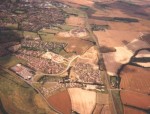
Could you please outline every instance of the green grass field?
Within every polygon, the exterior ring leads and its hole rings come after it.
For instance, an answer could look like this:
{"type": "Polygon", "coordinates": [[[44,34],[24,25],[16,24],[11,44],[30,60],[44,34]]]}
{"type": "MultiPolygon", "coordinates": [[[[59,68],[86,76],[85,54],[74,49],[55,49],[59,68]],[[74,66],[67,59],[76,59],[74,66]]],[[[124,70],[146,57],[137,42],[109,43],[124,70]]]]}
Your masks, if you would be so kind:
{"type": "Polygon", "coordinates": [[[19,59],[13,55],[5,55],[7,56],[0,57],[0,65],[6,68],[12,67],[13,66],[19,63],[26,64],[26,61],[25,61],[21,59],[19,59]]]}
{"type": "Polygon", "coordinates": [[[86,17],[86,14],[80,10],[75,8],[63,8],[64,11],[70,15],[73,15],[81,17],[86,17]]]}
{"type": "Polygon", "coordinates": [[[38,34],[34,32],[24,31],[23,34],[24,37],[27,38],[36,38],[40,36],[38,34]]]}
{"type": "Polygon", "coordinates": [[[0,70],[0,97],[1,105],[3,108],[3,112],[7,112],[9,114],[55,114],[47,105],[34,89],[34,88],[31,87],[26,83],[19,78],[16,77],[1,69],[0,70]]]}
{"type": "Polygon", "coordinates": [[[44,34],[40,35],[40,36],[42,40],[42,41],[46,42],[50,42],[54,41],[55,37],[55,35],[53,34],[44,34]]]}

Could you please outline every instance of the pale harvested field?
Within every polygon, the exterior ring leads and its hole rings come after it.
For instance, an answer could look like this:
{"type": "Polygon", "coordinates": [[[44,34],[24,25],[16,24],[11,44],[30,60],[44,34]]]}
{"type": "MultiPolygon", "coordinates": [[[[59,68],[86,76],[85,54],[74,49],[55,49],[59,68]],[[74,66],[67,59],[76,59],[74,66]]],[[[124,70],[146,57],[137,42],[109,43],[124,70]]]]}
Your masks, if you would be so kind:
{"type": "Polygon", "coordinates": [[[143,51],[139,51],[137,55],[135,57],[139,58],[142,57],[150,57],[150,51],[146,50],[141,50],[143,51]]]}
{"type": "Polygon", "coordinates": [[[94,34],[97,36],[99,44],[102,45],[110,47],[117,47],[127,45],[125,44],[129,43],[134,40],[134,39],[139,38],[139,37],[141,33],[139,32],[124,31],[112,30],[107,30],[105,31],[94,31],[94,34]]]}
{"type": "Polygon", "coordinates": [[[87,50],[82,56],[81,54],[81,57],[77,59],[77,62],[82,62],[89,63],[95,65],[93,64],[98,64],[98,51],[95,46],[93,46],[87,50]]]}
{"type": "Polygon", "coordinates": [[[143,111],[136,108],[134,108],[127,106],[123,106],[124,112],[124,114],[147,114],[147,113],[143,111]]]}
{"type": "MultiPolygon", "coordinates": [[[[150,48],[150,45],[146,42],[138,39],[134,39],[134,40],[127,44],[127,45],[120,47],[116,47],[115,46],[116,52],[112,52],[106,53],[103,54],[104,60],[106,66],[107,72],[110,75],[116,75],[116,74],[118,70],[122,65],[123,64],[124,64],[128,63],[131,58],[136,51],[143,48],[150,48]]],[[[139,63],[143,66],[145,65],[146,67],[150,64],[148,63],[149,64],[139,63]]],[[[105,43],[109,46],[110,43],[110,46],[113,42],[111,44],[111,40],[108,44],[107,40],[105,43]]],[[[104,41],[100,41],[100,43],[103,42],[104,44],[104,41]]],[[[114,41],[116,44],[115,40],[114,41]]]]}
{"type": "Polygon", "coordinates": [[[116,75],[118,70],[121,66],[123,64],[128,63],[133,54],[134,53],[130,52],[127,48],[123,47],[116,47],[116,52],[112,52],[106,53],[103,54],[104,62],[106,66],[107,72],[109,75],[116,75]]]}
{"type": "Polygon", "coordinates": [[[91,114],[91,113],[94,108],[96,104],[96,92],[91,91],[83,90],[79,88],[70,88],[68,89],[69,93],[69,96],[70,94],[72,105],[72,109],[80,113],[81,114],[91,114]]]}
{"type": "Polygon", "coordinates": [[[133,52],[134,52],[140,49],[146,48],[150,48],[150,46],[147,42],[137,39],[134,40],[125,46],[127,47],[127,48],[133,52]]]}
{"type": "Polygon", "coordinates": [[[136,92],[128,90],[122,90],[120,93],[121,99],[123,104],[126,105],[132,106],[142,109],[148,110],[150,106],[150,96],[145,94],[143,94],[136,92]]]}
{"type": "Polygon", "coordinates": [[[138,65],[142,66],[143,67],[147,67],[145,68],[150,67],[150,62],[143,63],[139,62],[133,62],[136,63],[138,65]]]}
{"type": "Polygon", "coordinates": [[[98,93],[95,95],[97,95],[96,99],[97,97],[96,103],[97,101],[97,105],[98,104],[104,105],[102,104],[107,105],[109,104],[109,95],[107,94],[98,93]]]}
{"type": "Polygon", "coordinates": [[[85,19],[80,17],[72,16],[70,16],[70,17],[66,19],[66,24],[68,25],[75,26],[84,27],[85,25],[85,19]]]}
{"type": "Polygon", "coordinates": [[[88,0],[60,0],[63,1],[66,3],[73,4],[77,5],[75,4],[80,5],[92,6],[93,4],[93,2],[88,0]]]}

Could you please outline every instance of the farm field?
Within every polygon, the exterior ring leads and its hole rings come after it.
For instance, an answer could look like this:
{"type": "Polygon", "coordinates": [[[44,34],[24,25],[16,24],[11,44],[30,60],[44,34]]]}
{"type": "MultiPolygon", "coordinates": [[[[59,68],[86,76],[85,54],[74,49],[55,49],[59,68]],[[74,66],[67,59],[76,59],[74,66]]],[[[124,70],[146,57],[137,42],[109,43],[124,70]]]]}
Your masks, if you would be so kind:
{"type": "Polygon", "coordinates": [[[0,114],[83,114],[150,114],[150,76],[150,20],[150,0],[1,0],[0,3],[0,114]]]}
{"type": "Polygon", "coordinates": [[[62,113],[66,114],[70,114],[71,113],[72,105],[71,107],[71,102],[68,91],[66,90],[67,91],[63,91],[55,94],[47,98],[49,103],[57,110],[61,112],[62,113]]]}

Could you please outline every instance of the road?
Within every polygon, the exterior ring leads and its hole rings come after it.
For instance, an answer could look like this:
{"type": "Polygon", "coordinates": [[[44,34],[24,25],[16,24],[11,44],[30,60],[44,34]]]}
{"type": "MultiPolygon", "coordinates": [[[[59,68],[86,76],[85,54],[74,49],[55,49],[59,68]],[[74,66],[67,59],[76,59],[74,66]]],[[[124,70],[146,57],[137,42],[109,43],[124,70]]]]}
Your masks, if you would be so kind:
{"type": "MultiPolygon", "coordinates": [[[[107,89],[110,97],[110,99],[112,103],[112,107],[113,107],[113,114],[119,114],[117,113],[116,108],[114,103],[114,99],[113,99],[112,91],[109,82],[111,81],[109,80],[109,76],[107,75],[106,68],[105,68],[105,64],[103,65],[104,66],[104,70],[103,71],[105,75],[105,82],[107,86],[107,89]]],[[[87,25],[87,29],[96,43],[97,47],[100,48],[100,44],[98,43],[98,38],[94,35],[88,22],[88,20],[90,18],[86,17],[86,25],[87,25]]],[[[102,57],[102,59],[103,59],[102,53],[99,52],[100,54],[99,54],[99,57],[102,57]]],[[[103,62],[103,63],[105,63],[103,62]]],[[[103,60],[104,61],[104,60],[103,60]]]]}
{"type": "Polygon", "coordinates": [[[48,102],[44,95],[36,88],[28,81],[21,77],[17,75],[13,72],[12,72],[7,69],[3,68],[5,67],[0,66],[2,69],[3,70],[9,73],[10,72],[12,73],[10,74],[12,74],[17,77],[18,77],[23,81],[27,83],[29,85],[31,86],[29,87],[32,87],[44,100],[49,107],[55,112],[59,114],[63,114],[62,113],[58,111],[48,103],[48,102]]]}

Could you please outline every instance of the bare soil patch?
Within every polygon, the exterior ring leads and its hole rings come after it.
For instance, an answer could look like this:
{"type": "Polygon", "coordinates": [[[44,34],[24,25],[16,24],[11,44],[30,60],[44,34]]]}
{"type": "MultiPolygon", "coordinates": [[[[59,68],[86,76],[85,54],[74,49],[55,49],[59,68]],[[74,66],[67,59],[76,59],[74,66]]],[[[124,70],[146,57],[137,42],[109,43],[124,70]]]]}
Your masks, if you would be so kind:
{"type": "Polygon", "coordinates": [[[120,93],[121,99],[123,104],[131,106],[142,109],[148,110],[150,105],[150,96],[149,95],[143,94],[136,92],[128,90],[122,90],[120,93]]]}
{"type": "Polygon", "coordinates": [[[136,108],[131,107],[123,105],[125,106],[123,106],[124,110],[124,114],[147,114],[147,113],[143,111],[136,108]]]}
{"type": "Polygon", "coordinates": [[[97,37],[99,42],[99,44],[103,46],[103,45],[109,47],[115,47],[127,45],[123,42],[127,42],[128,43],[135,39],[139,37],[140,33],[136,32],[126,31],[110,30],[105,30],[107,31],[94,31],[94,33],[97,37]]]}
{"type": "Polygon", "coordinates": [[[135,52],[140,49],[145,48],[150,48],[150,46],[147,42],[137,39],[134,40],[128,44],[126,45],[128,49],[134,52],[135,52]]]}
{"type": "Polygon", "coordinates": [[[97,93],[97,102],[96,100],[97,104],[99,104],[104,105],[102,104],[108,105],[109,103],[109,95],[107,94],[97,93]]]}
{"type": "Polygon", "coordinates": [[[61,91],[63,92],[56,93],[56,94],[51,96],[47,99],[50,104],[57,110],[63,113],[64,114],[71,114],[71,102],[68,91],[61,91]]]}
{"type": "Polygon", "coordinates": [[[80,17],[72,16],[68,17],[70,18],[66,18],[66,21],[65,21],[67,25],[76,26],[84,27],[85,25],[85,19],[80,17]]]}
{"type": "Polygon", "coordinates": [[[121,66],[123,64],[128,63],[133,54],[133,53],[126,48],[124,47],[116,47],[116,52],[112,52],[106,53],[103,54],[104,60],[106,66],[107,72],[109,75],[116,75],[118,70],[121,66]]]}
{"type": "Polygon", "coordinates": [[[121,87],[119,88],[126,89],[130,90],[135,91],[146,94],[150,94],[150,89],[149,91],[150,83],[150,75],[149,77],[150,68],[144,68],[128,65],[127,65],[122,71],[120,75],[121,79],[120,86],[121,87]]]}
{"type": "Polygon", "coordinates": [[[150,57],[150,51],[146,50],[144,50],[140,51],[135,57],[137,58],[144,57],[150,57]]]}
{"type": "Polygon", "coordinates": [[[81,54],[81,58],[78,58],[77,62],[83,62],[95,65],[96,64],[98,64],[98,51],[95,46],[90,47],[82,56],[81,54]]]}
{"type": "Polygon", "coordinates": [[[92,6],[93,4],[93,2],[92,1],[82,0],[77,0],[79,1],[73,0],[61,0],[65,2],[65,3],[69,3],[75,5],[79,5],[92,6]]]}

